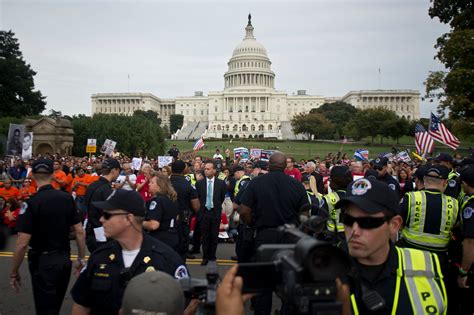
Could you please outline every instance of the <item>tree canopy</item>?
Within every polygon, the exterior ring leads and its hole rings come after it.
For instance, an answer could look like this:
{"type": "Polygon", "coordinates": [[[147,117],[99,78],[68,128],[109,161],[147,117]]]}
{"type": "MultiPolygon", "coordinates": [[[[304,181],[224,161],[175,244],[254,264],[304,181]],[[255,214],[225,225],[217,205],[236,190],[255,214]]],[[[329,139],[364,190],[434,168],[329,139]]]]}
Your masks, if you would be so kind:
{"type": "Polygon", "coordinates": [[[170,134],[174,134],[177,130],[183,126],[184,116],[180,114],[171,114],[170,117],[170,134]]]}
{"type": "Polygon", "coordinates": [[[325,116],[335,127],[340,137],[344,134],[344,129],[349,120],[355,115],[358,110],[350,104],[340,101],[333,103],[325,103],[319,107],[311,110],[310,113],[319,113],[325,116]]]}
{"type": "Polygon", "coordinates": [[[164,152],[164,139],[162,130],[159,123],[160,121],[155,114],[151,115],[146,114],[147,112],[140,111],[132,116],[126,116],[114,114],[96,114],[92,117],[82,115],[74,116],[72,120],[73,128],[75,133],[74,138],[73,154],[78,156],[85,155],[85,148],[88,138],[95,138],[99,147],[107,138],[117,142],[117,150],[129,156],[151,156],[155,157],[164,152]]]}
{"type": "Polygon", "coordinates": [[[320,139],[334,139],[335,125],[330,121],[322,114],[312,112],[314,113],[303,114],[299,114],[294,117],[291,122],[293,129],[296,134],[306,134],[312,137],[320,139]]]}
{"type": "Polygon", "coordinates": [[[429,10],[429,15],[433,18],[437,17],[442,23],[449,24],[451,28],[450,32],[442,35],[437,40],[435,47],[438,51],[435,57],[445,65],[447,71],[437,71],[431,72],[425,82],[425,86],[426,92],[425,97],[439,100],[439,110],[442,114],[447,108],[450,112],[450,118],[472,122],[474,119],[474,7],[471,1],[457,0],[432,0],[432,6],[429,10]]]}
{"type": "Polygon", "coordinates": [[[30,65],[23,60],[22,52],[20,50],[18,41],[12,31],[0,31],[0,116],[12,116],[17,117],[40,114],[45,108],[45,98],[40,91],[35,91],[35,87],[33,78],[37,73],[32,70],[30,65]]]}

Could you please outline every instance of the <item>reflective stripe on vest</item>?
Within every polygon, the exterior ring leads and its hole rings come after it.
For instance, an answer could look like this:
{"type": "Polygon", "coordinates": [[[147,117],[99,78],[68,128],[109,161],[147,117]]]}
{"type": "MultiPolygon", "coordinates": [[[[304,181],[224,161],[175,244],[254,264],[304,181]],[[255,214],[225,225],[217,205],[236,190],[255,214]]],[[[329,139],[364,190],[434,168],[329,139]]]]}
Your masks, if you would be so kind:
{"type": "Polygon", "coordinates": [[[402,263],[405,277],[404,278],[414,314],[445,314],[447,310],[446,292],[437,255],[426,251],[406,248],[397,248],[398,253],[402,258],[402,263]],[[439,279],[439,284],[435,281],[439,279]],[[433,267],[433,260],[435,265],[433,267]]]}
{"type": "Polygon", "coordinates": [[[239,189],[240,183],[243,180],[250,180],[250,177],[246,175],[242,176],[236,183],[234,189],[234,197],[237,196],[238,193],[240,188],[239,189]]]}
{"type": "Polygon", "coordinates": [[[308,199],[310,205],[312,205],[312,201],[311,196],[315,196],[315,194],[311,191],[306,190],[308,191],[306,191],[308,199]]]}
{"type": "MultiPolygon", "coordinates": [[[[410,301],[413,314],[446,314],[447,310],[447,297],[440,266],[437,255],[424,251],[408,248],[401,248],[395,247],[398,254],[398,260],[397,277],[391,314],[396,315],[399,302],[401,278],[404,278],[404,282],[410,301]]],[[[351,298],[352,308],[354,315],[358,315],[359,313],[354,293],[351,298]]]]}
{"type": "Polygon", "coordinates": [[[195,187],[196,181],[195,175],[193,174],[186,174],[185,177],[188,178],[188,179],[193,187],[195,187]]]}
{"type": "MultiPolygon", "coordinates": [[[[426,194],[429,192],[421,191],[407,193],[408,199],[408,215],[407,219],[409,223],[402,231],[402,237],[408,242],[421,247],[434,250],[444,250],[447,248],[450,238],[452,229],[455,223],[458,213],[458,204],[457,200],[449,196],[439,193],[442,200],[442,209],[440,217],[440,234],[423,233],[427,214],[426,205],[427,207],[426,194]]],[[[432,209],[431,212],[432,213],[438,209],[432,209]]],[[[434,215],[439,215],[435,212],[434,215]]]]}
{"type": "Polygon", "coordinates": [[[325,199],[325,200],[328,207],[329,219],[327,222],[327,227],[329,231],[334,232],[336,231],[334,222],[335,224],[336,222],[337,231],[340,232],[344,232],[344,226],[340,221],[340,216],[341,210],[335,208],[335,204],[340,200],[339,194],[336,192],[332,192],[322,197],[325,199]]]}

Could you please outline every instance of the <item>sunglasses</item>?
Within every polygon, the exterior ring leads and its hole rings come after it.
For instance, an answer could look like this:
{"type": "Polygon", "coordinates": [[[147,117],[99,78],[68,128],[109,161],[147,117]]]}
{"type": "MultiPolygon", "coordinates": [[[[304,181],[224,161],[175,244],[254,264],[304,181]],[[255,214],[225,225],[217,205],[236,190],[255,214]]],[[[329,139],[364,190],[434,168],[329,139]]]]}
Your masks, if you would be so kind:
{"type": "Polygon", "coordinates": [[[379,171],[383,170],[383,167],[374,167],[375,170],[379,171]]]}
{"type": "Polygon", "coordinates": [[[357,222],[358,226],[363,229],[373,229],[377,228],[381,226],[392,218],[391,216],[375,217],[354,217],[347,214],[341,214],[340,220],[345,226],[349,226],[352,227],[355,222],[357,222]]]}
{"type": "Polygon", "coordinates": [[[129,213],[125,212],[120,212],[114,213],[106,212],[104,211],[102,215],[102,216],[105,220],[109,220],[112,217],[118,215],[126,215],[129,213]]]}

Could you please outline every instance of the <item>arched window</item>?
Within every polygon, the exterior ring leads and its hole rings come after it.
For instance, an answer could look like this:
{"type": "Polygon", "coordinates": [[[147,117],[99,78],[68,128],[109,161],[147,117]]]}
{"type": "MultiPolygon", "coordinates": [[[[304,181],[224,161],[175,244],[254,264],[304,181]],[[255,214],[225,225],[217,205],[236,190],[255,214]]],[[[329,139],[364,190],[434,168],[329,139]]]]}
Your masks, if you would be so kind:
{"type": "Polygon", "coordinates": [[[251,131],[255,131],[255,125],[252,124],[251,127],[251,131]]]}
{"type": "Polygon", "coordinates": [[[221,130],[221,125],[217,125],[217,130],[221,131],[219,130],[221,130]]]}
{"type": "Polygon", "coordinates": [[[272,130],[272,126],[270,123],[268,126],[268,130],[271,131],[272,130]]]}
{"type": "Polygon", "coordinates": [[[233,125],[233,131],[238,131],[238,125],[233,125]]]}
{"type": "Polygon", "coordinates": [[[259,125],[259,131],[264,131],[264,125],[259,125]]]}
{"type": "Polygon", "coordinates": [[[248,131],[248,129],[246,125],[244,125],[246,124],[242,125],[242,131],[248,131]]]}
{"type": "Polygon", "coordinates": [[[229,131],[229,125],[226,125],[225,128],[226,131],[229,131]]]}

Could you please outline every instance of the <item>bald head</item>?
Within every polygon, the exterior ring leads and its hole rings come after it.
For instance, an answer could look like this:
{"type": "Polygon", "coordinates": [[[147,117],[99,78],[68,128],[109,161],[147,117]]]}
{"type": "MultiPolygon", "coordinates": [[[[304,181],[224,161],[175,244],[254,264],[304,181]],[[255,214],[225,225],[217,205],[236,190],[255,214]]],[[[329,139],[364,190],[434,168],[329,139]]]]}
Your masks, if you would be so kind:
{"type": "Polygon", "coordinates": [[[280,152],[276,152],[272,154],[269,160],[269,170],[271,171],[275,170],[279,170],[283,171],[286,168],[287,164],[287,159],[286,155],[280,152]]]}

